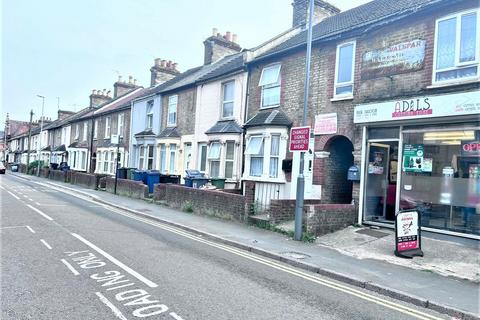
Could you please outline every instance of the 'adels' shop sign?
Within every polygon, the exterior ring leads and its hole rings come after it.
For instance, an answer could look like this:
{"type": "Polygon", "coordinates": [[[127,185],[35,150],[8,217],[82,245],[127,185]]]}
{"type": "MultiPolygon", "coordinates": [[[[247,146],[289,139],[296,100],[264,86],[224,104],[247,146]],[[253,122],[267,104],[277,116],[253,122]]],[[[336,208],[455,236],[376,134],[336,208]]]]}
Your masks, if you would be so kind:
{"type": "Polygon", "coordinates": [[[427,96],[417,97],[409,99],[395,100],[373,104],[369,104],[359,105],[355,107],[354,116],[354,123],[363,123],[387,121],[392,121],[427,118],[451,116],[480,114],[480,91],[475,91],[471,92],[465,92],[445,95],[427,96]]]}

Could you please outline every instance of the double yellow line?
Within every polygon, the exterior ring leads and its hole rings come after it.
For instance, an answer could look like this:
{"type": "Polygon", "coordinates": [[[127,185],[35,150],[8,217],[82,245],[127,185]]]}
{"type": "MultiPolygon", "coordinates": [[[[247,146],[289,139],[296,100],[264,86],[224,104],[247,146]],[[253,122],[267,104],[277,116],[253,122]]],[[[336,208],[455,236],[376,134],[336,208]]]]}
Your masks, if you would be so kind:
{"type": "Polygon", "coordinates": [[[171,232],[189,239],[217,248],[270,267],[290,274],[315,283],[337,290],[356,297],[411,316],[418,319],[431,320],[438,320],[443,319],[411,308],[361,291],[354,288],[331,281],[323,279],[313,275],[267,259],[263,258],[240,249],[210,241],[182,230],[182,229],[158,222],[154,222],[146,218],[139,217],[135,215],[121,211],[120,209],[113,208],[107,205],[102,205],[107,209],[113,212],[130,218],[171,232]]]}

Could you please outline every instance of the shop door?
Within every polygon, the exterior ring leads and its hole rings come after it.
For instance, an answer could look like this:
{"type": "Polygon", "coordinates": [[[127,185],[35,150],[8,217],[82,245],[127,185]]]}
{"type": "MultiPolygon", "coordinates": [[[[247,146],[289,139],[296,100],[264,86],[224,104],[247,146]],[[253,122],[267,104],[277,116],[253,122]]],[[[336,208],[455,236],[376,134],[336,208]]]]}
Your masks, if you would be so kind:
{"type": "Polygon", "coordinates": [[[381,221],[383,222],[391,219],[387,219],[387,200],[389,181],[390,145],[378,143],[368,142],[368,153],[366,173],[365,205],[364,207],[366,221],[381,221]]]}

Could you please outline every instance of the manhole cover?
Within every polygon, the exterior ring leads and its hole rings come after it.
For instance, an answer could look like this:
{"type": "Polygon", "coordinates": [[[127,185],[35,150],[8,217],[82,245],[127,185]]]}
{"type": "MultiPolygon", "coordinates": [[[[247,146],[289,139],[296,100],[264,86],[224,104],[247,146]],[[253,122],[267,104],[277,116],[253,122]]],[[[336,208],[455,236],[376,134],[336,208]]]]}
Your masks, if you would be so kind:
{"type": "Polygon", "coordinates": [[[300,259],[298,260],[304,259],[310,257],[309,255],[303,253],[295,252],[283,252],[282,255],[295,259],[300,259]]]}
{"type": "Polygon", "coordinates": [[[363,234],[377,238],[381,238],[389,235],[390,234],[386,233],[370,229],[362,229],[357,231],[356,232],[356,233],[361,234],[363,234]]]}

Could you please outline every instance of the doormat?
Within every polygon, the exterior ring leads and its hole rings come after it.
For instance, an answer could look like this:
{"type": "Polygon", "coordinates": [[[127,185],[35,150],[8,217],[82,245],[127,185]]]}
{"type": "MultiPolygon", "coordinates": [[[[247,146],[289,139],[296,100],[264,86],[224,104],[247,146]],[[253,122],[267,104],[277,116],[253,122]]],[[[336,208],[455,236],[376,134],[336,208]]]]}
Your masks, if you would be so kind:
{"type": "Polygon", "coordinates": [[[356,233],[361,234],[363,234],[377,238],[381,238],[385,237],[389,235],[390,234],[386,233],[371,229],[363,229],[356,231],[356,233]]]}

